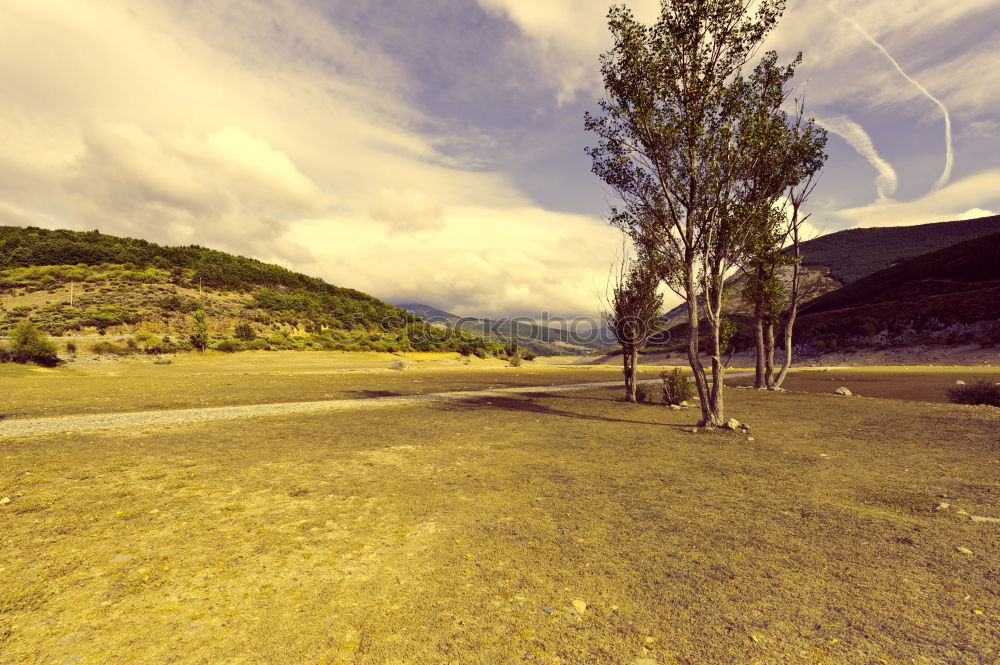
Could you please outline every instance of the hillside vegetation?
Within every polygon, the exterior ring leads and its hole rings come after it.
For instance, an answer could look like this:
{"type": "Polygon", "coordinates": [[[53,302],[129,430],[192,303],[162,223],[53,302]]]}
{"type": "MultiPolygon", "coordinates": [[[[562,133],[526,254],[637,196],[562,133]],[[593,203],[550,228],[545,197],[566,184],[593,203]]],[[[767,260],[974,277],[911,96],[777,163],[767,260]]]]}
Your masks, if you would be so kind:
{"type": "Polygon", "coordinates": [[[850,336],[872,337],[882,332],[902,338],[925,335],[958,326],[943,336],[954,342],[977,341],[996,343],[991,327],[980,324],[1000,317],[1000,233],[994,233],[908,260],[865,277],[836,291],[819,297],[804,307],[797,334],[801,339],[842,342],[850,336]],[[963,330],[973,324],[979,324],[979,330],[963,330]],[[966,339],[956,339],[953,333],[965,334],[966,339]]]}
{"type": "Polygon", "coordinates": [[[945,222],[899,227],[848,229],[807,241],[802,246],[803,266],[822,266],[828,269],[830,276],[844,284],[848,284],[907,259],[913,258],[969,240],[1000,232],[1000,215],[972,220],[945,222]]]}
{"type": "Polygon", "coordinates": [[[473,336],[461,333],[448,335],[401,309],[356,290],[339,287],[276,265],[197,246],[167,247],[141,240],[91,232],[0,226],[0,332],[7,334],[18,322],[29,321],[51,335],[127,335],[144,332],[185,337],[192,329],[192,314],[198,310],[206,311],[210,334],[222,341],[240,332],[241,339],[228,345],[235,350],[239,344],[259,348],[313,348],[390,351],[415,350],[449,350],[486,355],[499,348],[473,336]]]}

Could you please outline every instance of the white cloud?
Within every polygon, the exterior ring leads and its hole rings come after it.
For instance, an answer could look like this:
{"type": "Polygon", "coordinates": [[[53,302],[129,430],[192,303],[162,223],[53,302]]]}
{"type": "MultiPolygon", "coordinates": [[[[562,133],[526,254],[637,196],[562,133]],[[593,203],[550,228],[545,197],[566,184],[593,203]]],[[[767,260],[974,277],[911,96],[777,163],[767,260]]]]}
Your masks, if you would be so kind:
{"type": "Polygon", "coordinates": [[[945,187],[913,201],[903,202],[884,200],[865,206],[837,211],[834,215],[854,226],[867,227],[908,225],[973,218],[987,216],[1000,205],[1000,169],[990,169],[968,177],[954,181],[945,187]]]}
{"type": "Polygon", "coordinates": [[[889,199],[896,191],[898,184],[898,178],[893,166],[880,156],[867,132],[859,125],[845,116],[841,115],[827,118],[817,118],[816,122],[825,128],[830,132],[843,138],[863,157],[877,170],[876,185],[877,196],[879,200],[889,199]]]}

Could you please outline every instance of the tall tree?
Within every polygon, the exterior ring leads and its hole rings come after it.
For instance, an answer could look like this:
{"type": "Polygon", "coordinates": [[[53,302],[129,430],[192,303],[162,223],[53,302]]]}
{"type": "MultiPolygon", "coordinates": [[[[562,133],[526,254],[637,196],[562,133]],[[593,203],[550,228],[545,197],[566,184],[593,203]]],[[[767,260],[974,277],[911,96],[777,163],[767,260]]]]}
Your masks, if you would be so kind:
{"type": "Polygon", "coordinates": [[[609,309],[605,314],[606,324],[622,348],[626,401],[636,403],[636,371],[638,355],[645,347],[650,337],[656,332],[662,311],[662,296],[658,291],[660,277],[648,262],[630,260],[625,253],[617,266],[616,274],[612,275],[611,293],[609,299],[609,309]]]}
{"type": "Polygon", "coordinates": [[[712,426],[724,424],[722,347],[724,277],[745,255],[755,221],[739,198],[740,185],[761,168],[768,152],[757,148],[765,139],[758,121],[761,109],[768,107],[782,78],[772,76],[776,56],[769,53],[749,77],[743,72],[784,10],[786,0],[762,0],[751,14],[749,0],[661,0],[660,16],[651,27],[639,23],[625,6],[612,6],[608,15],[614,46],[600,58],[606,97],[599,102],[601,113],[585,115],[585,126],[598,137],[598,144],[588,149],[593,171],[614,190],[622,202],[612,209],[611,223],[626,231],[654,260],[668,286],[686,301],[689,327],[688,356],[701,404],[701,425],[712,426]],[[712,366],[711,386],[701,356],[700,310],[702,301],[708,326],[707,344],[712,366]]]}

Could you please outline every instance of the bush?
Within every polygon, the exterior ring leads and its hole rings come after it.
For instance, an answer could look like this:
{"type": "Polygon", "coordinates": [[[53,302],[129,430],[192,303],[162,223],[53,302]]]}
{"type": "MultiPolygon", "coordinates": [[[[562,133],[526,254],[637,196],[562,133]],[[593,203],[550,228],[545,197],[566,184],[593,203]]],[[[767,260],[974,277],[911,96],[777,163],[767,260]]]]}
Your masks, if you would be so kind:
{"type": "Polygon", "coordinates": [[[235,327],[234,334],[234,338],[244,341],[253,341],[257,336],[252,326],[248,323],[240,323],[235,327]]]}
{"type": "Polygon", "coordinates": [[[76,354],[77,350],[77,345],[71,341],[66,343],[65,348],[67,352],[72,354],[76,354]]]}
{"type": "Polygon", "coordinates": [[[522,363],[522,359],[519,355],[515,354],[510,357],[509,362],[510,367],[520,367],[522,363]]]}
{"type": "Polygon", "coordinates": [[[94,344],[91,348],[91,352],[98,355],[117,355],[122,356],[130,354],[130,350],[126,347],[117,345],[109,341],[102,341],[94,344]]]}
{"type": "Polygon", "coordinates": [[[237,339],[231,338],[227,338],[215,344],[214,349],[221,352],[232,353],[243,350],[243,344],[237,339]]]}
{"type": "Polygon", "coordinates": [[[245,349],[250,350],[262,350],[266,351],[271,350],[271,348],[267,340],[262,338],[257,338],[245,344],[245,349]]]}
{"type": "Polygon", "coordinates": [[[1000,406],[1000,385],[993,381],[982,379],[966,385],[960,385],[948,390],[948,397],[951,402],[960,404],[1000,406]]]}
{"type": "Polygon", "coordinates": [[[531,361],[536,360],[534,359],[538,356],[536,354],[530,351],[524,351],[522,355],[523,355],[523,359],[530,362],[531,361]]]}
{"type": "Polygon", "coordinates": [[[21,363],[34,363],[47,366],[58,364],[58,358],[55,345],[43,337],[40,331],[33,324],[26,322],[21,322],[14,327],[11,333],[11,344],[8,354],[11,361],[21,363]]]}
{"type": "Polygon", "coordinates": [[[636,399],[638,403],[653,403],[653,390],[649,385],[643,384],[639,384],[635,386],[636,399]]]}
{"type": "Polygon", "coordinates": [[[693,382],[690,377],[685,376],[680,368],[675,368],[669,372],[663,371],[660,376],[662,381],[662,391],[664,403],[668,405],[677,405],[694,397],[695,393],[695,387],[693,382]]]}
{"type": "Polygon", "coordinates": [[[402,370],[406,369],[406,365],[405,361],[396,359],[392,362],[389,369],[396,370],[402,370]]]}

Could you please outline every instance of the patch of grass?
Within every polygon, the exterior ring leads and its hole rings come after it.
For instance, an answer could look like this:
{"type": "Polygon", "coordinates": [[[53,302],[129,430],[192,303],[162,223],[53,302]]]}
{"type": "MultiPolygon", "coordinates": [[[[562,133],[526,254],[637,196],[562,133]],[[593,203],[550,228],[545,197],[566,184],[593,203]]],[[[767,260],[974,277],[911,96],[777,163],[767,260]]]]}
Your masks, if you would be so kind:
{"type": "Polygon", "coordinates": [[[969,384],[956,386],[948,391],[948,396],[950,401],[958,404],[1000,406],[1000,384],[994,380],[980,379],[969,384]]]}

